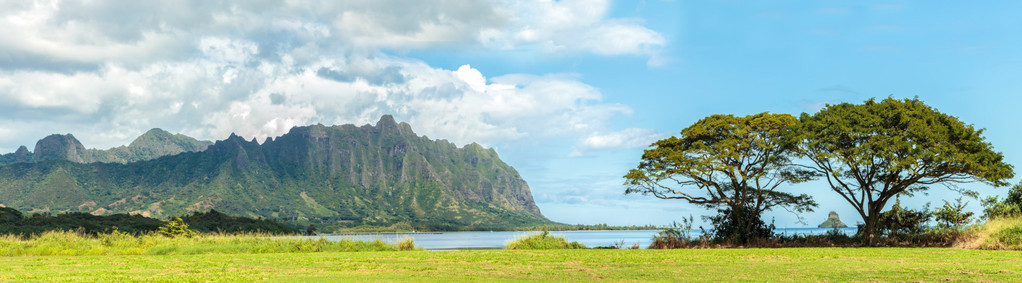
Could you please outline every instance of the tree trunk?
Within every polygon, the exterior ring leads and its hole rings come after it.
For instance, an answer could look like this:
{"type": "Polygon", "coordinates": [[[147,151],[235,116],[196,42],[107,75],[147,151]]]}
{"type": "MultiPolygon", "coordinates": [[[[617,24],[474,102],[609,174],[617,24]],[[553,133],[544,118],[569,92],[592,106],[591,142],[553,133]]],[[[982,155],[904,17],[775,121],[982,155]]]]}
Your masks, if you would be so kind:
{"type": "Polygon", "coordinates": [[[878,217],[877,213],[870,213],[865,220],[865,230],[863,234],[865,245],[871,247],[876,245],[876,232],[878,217]]]}
{"type": "Polygon", "coordinates": [[[748,222],[744,214],[744,210],[741,205],[737,205],[732,207],[732,215],[733,219],[736,223],[735,227],[740,227],[738,231],[734,231],[735,234],[739,237],[736,239],[738,244],[744,245],[748,242],[749,220],[748,222]]]}
{"type": "Polygon", "coordinates": [[[745,231],[742,231],[742,236],[740,240],[743,245],[750,244],[753,233],[753,221],[743,212],[741,220],[745,231]]]}

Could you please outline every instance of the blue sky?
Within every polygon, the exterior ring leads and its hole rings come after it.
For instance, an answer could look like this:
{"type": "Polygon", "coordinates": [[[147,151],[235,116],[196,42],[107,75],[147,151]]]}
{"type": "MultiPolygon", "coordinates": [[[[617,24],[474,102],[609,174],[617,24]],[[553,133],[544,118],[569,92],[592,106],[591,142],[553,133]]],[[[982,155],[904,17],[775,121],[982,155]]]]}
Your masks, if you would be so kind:
{"type": "MultiPolygon", "coordinates": [[[[540,209],[552,220],[569,223],[664,224],[688,215],[709,214],[684,202],[624,195],[621,176],[636,165],[644,147],[712,114],[813,113],[828,103],[861,102],[871,97],[918,97],[930,105],[985,130],[986,138],[1014,164],[1022,167],[1022,127],[1018,127],[1022,68],[1022,4],[1005,1],[966,4],[900,1],[639,1],[524,0],[518,1],[439,1],[253,2],[182,1],[125,3],[107,2],[19,1],[0,4],[0,120],[0,152],[10,152],[52,133],[74,133],[87,147],[106,148],[122,145],[154,126],[203,139],[224,139],[231,133],[260,139],[285,133],[290,127],[309,124],[372,124],[384,113],[411,124],[417,133],[462,144],[477,142],[493,148],[528,181],[540,209]]],[[[813,194],[822,207],[804,216],[813,226],[834,209],[849,223],[860,221],[851,207],[819,182],[786,187],[789,191],[813,194]]],[[[903,201],[915,207],[957,197],[940,187],[903,201]]],[[[781,227],[802,227],[787,211],[768,214],[781,227]]],[[[1005,195],[1005,189],[969,184],[985,195],[1005,195]]],[[[979,211],[978,201],[972,200],[969,208],[979,211]]]]}

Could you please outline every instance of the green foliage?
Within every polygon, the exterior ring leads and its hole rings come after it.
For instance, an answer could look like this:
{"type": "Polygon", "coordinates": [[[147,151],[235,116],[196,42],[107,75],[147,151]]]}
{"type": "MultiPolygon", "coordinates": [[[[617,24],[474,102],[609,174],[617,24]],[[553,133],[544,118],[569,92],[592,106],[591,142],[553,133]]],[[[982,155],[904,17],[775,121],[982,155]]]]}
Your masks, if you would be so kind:
{"type": "Polygon", "coordinates": [[[158,228],[158,233],[164,236],[173,238],[176,237],[192,237],[197,234],[195,231],[188,229],[188,225],[180,218],[176,218],[167,222],[165,225],[158,228]]]}
{"type": "Polygon", "coordinates": [[[712,231],[714,239],[730,243],[743,244],[748,243],[752,239],[767,239],[773,237],[773,229],[775,228],[773,224],[767,224],[761,219],[761,215],[752,213],[751,209],[738,207],[739,211],[734,211],[730,208],[718,210],[718,214],[714,216],[708,217],[714,228],[712,231]]]}
{"type": "MultiPolygon", "coordinates": [[[[687,218],[682,217],[682,224],[675,222],[669,227],[658,232],[652,239],[651,244],[647,247],[650,249],[667,249],[686,248],[691,246],[693,240],[690,236],[690,232],[694,223],[694,219],[691,215],[687,218]]],[[[701,242],[705,242],[708,238],[704,235],[698,240],[701,242]]]]}
{"type": "MultiPolygon", "coordinates": [[[[196,212],[189,216],[182,218],[187,225],[193,230],[200,232],[216,232],[225,233],[254,232],[276,234],[296,234],[300,231],[296,228],[272,221],[263,219],[254,219],[242,217],[230,216],[219,212],[215,210],[211,210],[204,213],[196,212]]],[[[314,231],[315,227],[311,225],[311,229],[314,231]]]]}
{"type": "Polygon", "coordinates": [[[557,249],[586,249],[587,247],[577,242],[568,242],[564,237],[556,236],[551,236],[548,231],[541,231],[543,232],[525,236],[519,237],[509,242],[505,247],[505,249],[512,250],[534,250],[557,249]]]}
{"type": "Polygon", "coordinates": [[[1007,217],[1015,217],[1022,216],[1022,181],[1009,189],[1007,197],[1003,200],[999,200],[996,196],[983,200],[984,212],[984,217],[988,219],[1007,217]]]}
{"type": "Polygon", "coordinates": [[[836,228],[834,228],[821,235],[811,235],[795,234],[789,235],[783,234],[775,235],[770,241],[758,243],[757,247],[767,247],[774,248],[783,247],[787,248],[800,247],[857,247],[861,244],[861,239],[859,235],[849,235],[836,228]]]}
{"type": "MultiPolygon", "coordinates": [[[[161,226],[166,226],[167,222],[138,215],[117,214],[101,216],[75,212],[55,215],[43,214],[35,214],[28,218],[21,217],[21,212],[8,208],[0,208],[0,225],[0,234],[35,235],[48,231],[79,231],[83,233],[93,235],[115,231],[134,234],[139,234],[158,231],[161,226]]],[[[212,210],[205,213],[194,213],[181,219],[194,230],[206,233],[210,232],[231,233],[256,232],[274,234],[297,234],[299,229],[272,221],[230,216],[212,210]]]]}
{"type": "Polygon", "coordinates": [[[23,217],[21,212],[11,208],[0,207],[0,224],[12,225],[22,221],[23,217]]]}
{"type": "Polygon", "coordinates": [[[963,211],[968,204],[968,202],[963,202],[962,198],[960,197],[956,199],[954,204],[949,203],[945,199],[943,207],[933,213],[933,215],[938,224],[938,228],[949,229],[961,229],[972,221],[970,219],[975,213],[963,211]]]}
{"type": "Polygon", "coordinates": [[[994,240],[998,242],[1004,246],[1014,249],[1022,249],[1022,224],[1018,224],[1006,228],[997,232],[992,235],[994,240]]]}
{"type": "Polygon", "coordinates": [[[956,247],[976,249],[993,249],[1022,250],[1022,217],[1017,216],[1011,217],[1003,216],[989,219],[980,225],[975,226],[965,231],[970,236],[956,244],[956,247]]]}
{"type": "Polygon", "coordinates": [[[879,231],[893,238],[899,236],[918,235],[922,233],[927,229],[926,225],[932,216],[927,209],[921,210],[908,209],[904,208],[900,205],[900,200],[898,198],[891,209],[880,214],[878,225],[879,231]]]}
{"type": "Polygon", "coordinates": [[[397,248],[400,250],[405,251],[414,250],[416,249],[413,238],[407,236],[402,239],[400,239],[397,243],[397,248]]]}
{"type": "Polygon", "coordinates": [[[792,165],[790,160],[798,151],[793,139],[798,120],[791,115],[762,113],[743,117],[728,115],[711,115],[682,130],[680,137],[672,137],[655,142],[650,149],[644,151],[639,166],[625,174],[626,193],[638,193],[664,199],[678,199],[711,208],[724,208],[733,212],[715,223],[731,225],[733,227],[717,227],[717,231],[724,231],[728,238],[743,242],[763,234],[743,232],[757,230],[762,213],[775,207],[782,207],[793,212],[811,211],[817,204],[807,195],[794,195],[776,190],[783,183],[796,183],[806,181],[814,177],[811,171],[802,170],[792,165]]]}
{"type": "MultiPolygon", "coordinates": [[[[0,226],[0,234],[29,235],[41,234],[46,231],[62,230],[67,231],[74,230],[93,235],[114,230],[131,233],[141,233],[154,231],[164,223],[159,220],[135,215],[117,214],[105,216],[97,216],[85,213],[66,213],[57,215],[35,214],[27,218],[10,218],[0,226]]],[[[8,208],[2,208],[0,214],[15,215],[21,215],[19,211],[8,208]]]]}
{"type": "Polygon", "coordinates": [[[949,185],[974,181],[980,181],[995,185],[1004,185],[1006,180],[1013,176],[1012,166],[1004,162],[1003,154],[995,151],[978,130],[952,116],[938,112],[917,99],[899,100],[888,98],[878,102],[871,98],[862,104],[842,103],[828,106],[814,115],[802,114],[799,138],[804,156],[813,163],[811,168],[826,178],[832,189],[844,198],[865,216],[865,241],[872,245],[881,211],[889,200],[897,196],[926,190],[930,185],[941,184],[949,185]]]}
{"type": "Polygon", "coordinates": [[[688,247],[689,239],[681,234],[682,232],[673,228],[668,228],[657,233],[653,238],[651,244],[647,247],[650,249],[671,249],[688,247]]]}

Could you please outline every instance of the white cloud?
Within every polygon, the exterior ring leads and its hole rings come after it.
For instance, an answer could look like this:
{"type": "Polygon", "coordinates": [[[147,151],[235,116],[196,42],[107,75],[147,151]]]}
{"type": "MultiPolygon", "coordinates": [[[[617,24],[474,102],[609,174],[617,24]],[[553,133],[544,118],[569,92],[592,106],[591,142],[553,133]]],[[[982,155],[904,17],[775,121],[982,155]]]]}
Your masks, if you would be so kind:
{"type": "Polygon", "coordinates": [[[539,0],[535,1],[511,1],[504,7],[511,16],[508,29],[484,31],[482,41],[492,46],[509,49],[524,48],[535,46],[550,52],[588,52],[604,55],[645,55],[658,60],[651,61],[651,65],[661,64],[662,60],[658,50],[666,44],[666,39],[659,33],[642,26],[642,20],[636,19],[607,18],[610,5],[609,0],[566,0],[562,1],[539,0]]]}
{"type": "MultiPolygon", "coordinates": [[[[80,2],[38,1],[31,3],[5,3],[0,14],[0,61],[11,61],[8,67],[64,68],[68,65],[76,65],[80,68],[112,63],[138,67],[150,63],[169,60],[186,60],[216,44],[246,42],[241,46],[224,46],[231,52],[258,51],[260,56],[274,58],[289,53],[297,60],[326,53],[338,54],[351,52],[370,53],[381,49],[398,50],[432,47],[479,45],[496,49],[526,49],[547,52],[584,52],[602,55],[644,55],[660,63],[658,50],[667,44],[662,34],[642,26],[642,19],[608,17],[610,2],[605,0],[433,1],[380,0],[376,1],[295,1],[277,2],[175,1],[114,2],[110,1],[80,2]]],[[[238,53],[220,53],[224,56],[238,53]]]]}
{"type": "Polygon", "coordinates": [[[0,119],[11,123],[0,135],[14,133],[22,138],[0,136],[4,148],[15,140],[27,143],[51,133],[78,133],[88,147],[119,146],[151,127],[160,127],[206,139],[222,139],[232,132],[261,139],[282,134],[293,126],[311,124],[373,123],[385,113],[412,124],[418,133],[459,143],[479,142],[488,145],[526,141],[535,138],[564,137],[577,138],[606,130],[611,118],[632,113],[626,105],[604,103],[599,89],[583,83],[573,74],[509,74],[491,77],[466,64],[454,70],[436,68],[418,60],[391,55],[384,52],[433,47],[460,46],[561,53],[566,52],[657,57],[656,49],[666,44],[661,35],[642,26],[641,20],[608,17],[608,1],[394,1],[254,2],[229,2],[209,1],[75,2],[45,1],[0,3],[0,82],[0,119]]]}
{"type": "Polygon", "coordinates": [[[251,42],[244,40],[237,40],[226,38],[209,37],[200,39],[198,46],[204,55],[211,60],[220,64],[245,64],[252,56],[258,52],[258,46],[251,42]]]}
{"type": "Polygon", "coordinates": [[[664,134],[658,133],[651,129],[629,128],[620,131],[605,133],[598,133],[590,135],[579,142],[571,156],[580,156],[587,152],[595,150],[612,149],[619,149],[642,148],[646,147],[665,136],[664,134]]]}
{"type": "MultiPolygon", "coordinates": [[[[87,132],[106,132],[108,137],[132,138],[132,134],[118,134],[125,131],[138,131],[152,127],[167,127],[206,139],[220,139],[233,132],[248,138],[255,137],[260,140],[285,133],[293,126],[312,124],[374,123],[382,115],[391,114],[412,124],[418,133],[463,144],[474,142],[491,145],[531,138],[581,135],[604,128],[612,116],[631,113],[631,109],[623,105],[601,103],[602,96],[597,89],[579,82],[570,76],[513,74],[487,79],[477,70],[466,65],[454,70],[433,68],[419,61],[392,57],[377,57],[371,61],[375,66],[349,67],[345,62],[355,65],[367,64],[364,59],[327,60],[301,68],[262,60],[257,68],[240,68],[223,63],[223,58],[214,56],[201,60],[153,65],[134,72],[118,68],[104,68],[100,72],[68,75],[40,72],[14,72],[0,75],[0,92],[9,93],[16,109],[8,118],[19,119],[17,114],[44,107],[75,114],[69,117],[38,117],[54,124],[83,123],[82,117],[92,116],[116,126],[96,124],[87,132]],[[369,71],[348,74],[350,81],[340,81],[317,74],[320,69],[354,70],[361,69],[369,71]],[[401,80],[364,79],[378,75],[379,70],[395,71],[401,80]]],[[[107,147],[122,144],[124,140],[91,140],[89,146],[107,147]]],[[[35,139],[49,133],[40,131],[35,139]]],[[[84,134],[79,137],[88,140],[89,136],[84,134]]]]}

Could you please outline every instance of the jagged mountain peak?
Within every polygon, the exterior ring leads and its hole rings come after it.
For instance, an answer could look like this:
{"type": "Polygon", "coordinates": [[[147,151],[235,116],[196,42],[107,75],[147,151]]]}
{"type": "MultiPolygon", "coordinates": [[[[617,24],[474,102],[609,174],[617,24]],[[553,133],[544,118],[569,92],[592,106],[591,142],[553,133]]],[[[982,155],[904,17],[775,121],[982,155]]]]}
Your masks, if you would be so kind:
{"type": "Polygon", "coordinates": [[[208,144],[208,142],[203,142],[181,134],[174,134],[159,128],[153,128],[138,137],[130,143],[128,147],[151,147],[154,145],[175,145],[187,151],[195,151],[204,144],[208,144]]]}
{"type": "Polygon", "coordinates": [[[55,144],[68,145],[81,144],[72,134],[68,133],[63,135],[57,134],[52,134],[45,137],[37,142],[37,148],[41,144],[46,145],[55,144]]]}
{"type": "Polygon", "coordinates": [[[59,135],[61,134],[52,134],[42,139],[37,142],[33,151],[34,158],[38,160],[61,159],[65,159],[80,163],[87,162],[83,156],[86,150],[84,146],[71,134],[59,135]]]}
{"type": "Polygon", "coordinates": [[[19,147],[14,154],[16,155],[14,156],[27,156],[33,153],[29,151],[26,146],[23,145],[19,147]]]}
{"type": "Polygon", "coordinates": [[[380,120],[376,123],[376,127],[378,128],[387,127],[396,127],[397,123],[395,119],[392,115],[388,114],[381,116],[380,120]]]}
{"type": "Polygon", "coordinates": [[[404,134],[392,115],[385,115],[376,123],[375,128],[376,130],[383,134],[390,135],[400,135],[404,134]]]}
{"type": "Polygon", "coordinates": [[[142,137],[147,136],[156,136],[167,137],[174,136],[174,134],[160,128],[152,128],[143,134],[142,137]]]}
{"type": "Polygon", "coordinates": [[[244,147],[253,144],[258,145],[258,144],[253,137],[252,141],[247,141],[246,139],[235,133],[231,133],[226,139],[217,141],[207,149],[215,151],[224,152],[231,149],[244,147]]]}
{"type": "Polygon", "coordinates": [[[207,141],[200,141],[184,135],[171,133],[158,128],[153,128],[132,141],[129,145],[102,150],[98,149],[87,149],[71,134],[56,134],[50,135],[38,141],[33,151],[29,152],[27,147],[23,146],[13,153],[0,155],[0,166],[14,163],[27,162],[35,162],[53,159],[64,159],[79,163],[103,162],[108,163],[124,163],[154,159],[159,157],[194,151],[203,151],[212,143],[207,141]]]}

